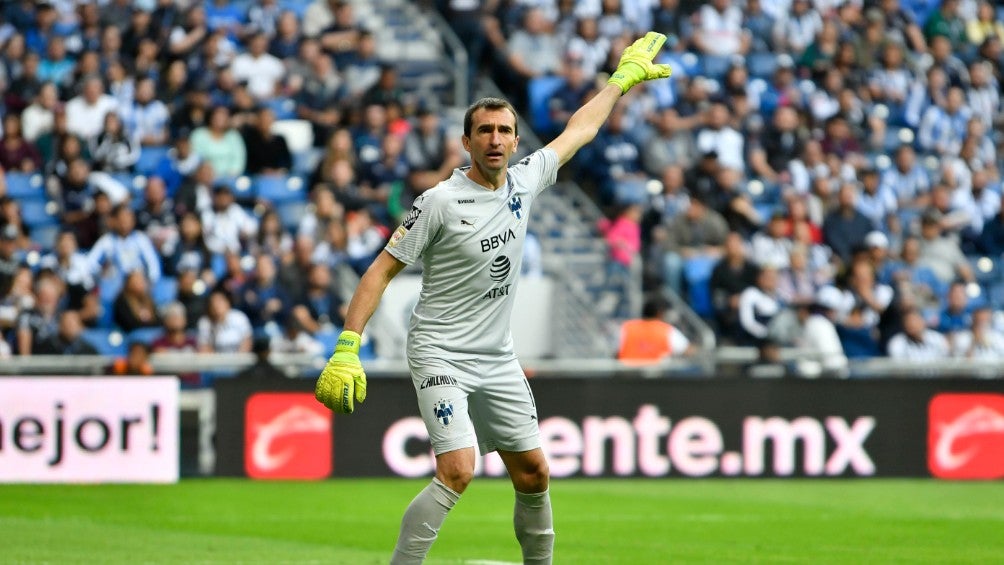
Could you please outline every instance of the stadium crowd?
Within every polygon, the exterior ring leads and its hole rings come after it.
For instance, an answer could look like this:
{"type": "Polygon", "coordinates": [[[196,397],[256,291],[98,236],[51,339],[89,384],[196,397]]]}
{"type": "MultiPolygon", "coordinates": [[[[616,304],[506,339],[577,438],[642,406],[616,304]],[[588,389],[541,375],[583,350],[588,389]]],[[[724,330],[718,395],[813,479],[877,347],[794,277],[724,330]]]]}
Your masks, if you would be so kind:
{"type": "Polygon", "coordinates": [[[673,79],[650,83],[628,95],[593,143],[582,152],[573,173],[611,216],[613,228],[604,228],[616,272],[641,257],[647,288],[677,291],[716,328],[722,342],[761,346],[792,345],[834,352],[834,369],[851,357],[1004,359],[1004,280],[1000,264],[1004,247],[999,148],[1001,144],[1004,10],[985,0],[764,0],[693,2],[677,0],[599,0],[501,3],[481,20],[490,60],[518,100],[526,84],[525,111],[545,135],[558,132],[570,113],[616,65],[615,57],[630,38],[651,28],[670,36],[664,58],[674,69],[673,79]]]}
{"type": "MultiPolygon", "coordinates": [[[[714,0],[708,4],[675,0],[443,0],[436,3],[471,54],[470,76],[487,71],[530,119],[542,138],[554,134],[616,63],[615,56],[639,34],[651,29],[670,35],[664,57],[674,68],[673,78],[632,90],[594,141],[567,169],[611,216],[604,227],[614,276],[643,262],[647,288],[683,293],[726,341],[830,347],[835,339],[846,356],[1004,358],[1002,328],[1004,231],[998,155],[1004,30],[996,5],[971,0],[907,1],[714,0]]],[[[437,100],[401,88],[398,64],[378,57],[377,33],[356,18],[357,4],[340,0],[7,2],[0,13],[1,177],[0,190],[0,355],[106,353],[109,332],[126,333],[141,367],[148,351],[250,352],[255,337],[268,337],[273,351],[326,354],[342,320],[341,274],[364,272],[415,195],[444,178],[465,159],[457,140],[448,138],[437,100]]]]}

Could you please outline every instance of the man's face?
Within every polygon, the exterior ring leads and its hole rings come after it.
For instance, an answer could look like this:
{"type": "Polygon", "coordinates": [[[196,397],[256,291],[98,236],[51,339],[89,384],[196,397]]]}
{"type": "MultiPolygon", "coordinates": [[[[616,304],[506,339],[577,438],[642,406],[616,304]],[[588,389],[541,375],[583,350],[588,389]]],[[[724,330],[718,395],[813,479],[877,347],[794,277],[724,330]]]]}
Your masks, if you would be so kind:
{"type": "Polygon", "coordinates": [[[516,150],[519,138],[516,134],[515,116],[506,108],[494,109],[481,108],[473,113],[472,118],[471,136],[462,138],[464,148],[470,153],[472,161],[481,169],[487,171],[500,171],[506,167],[511,156],[516,150]]]}

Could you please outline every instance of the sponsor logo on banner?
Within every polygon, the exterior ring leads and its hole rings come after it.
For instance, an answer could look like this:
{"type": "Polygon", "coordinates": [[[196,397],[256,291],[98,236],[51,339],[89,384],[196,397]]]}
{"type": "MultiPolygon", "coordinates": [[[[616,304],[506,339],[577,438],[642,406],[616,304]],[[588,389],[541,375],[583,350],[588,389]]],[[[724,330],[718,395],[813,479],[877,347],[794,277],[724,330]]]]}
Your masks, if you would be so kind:
{"type": "Polygon", "coordinates": [[[249,477],[263,479],[318,479],[330,476],[332,469],[332,413],[316,401],[312,393],[257,393],[248,398],[245,409],[245,471],[249,477]]]}
{"type": "Polygon", "coordinates": [[[178,381],[175,377],[109,378],[32,378],[0,378],[0,482],[142,482],[169,483],[178,481],[179,467],[178,381]]]}
{"type": "Polygon", "coordinates": [[[935,477],[949,479],[996,479],[1004,477],[1004,394],[940,394],[933,397],[929,404],[928,415],[928,468],[935,477]]]}
{"type": "MultiPolygon", "coordinates": [[[[632,419],[619,416],[587,416],[579,422],[563,417],[549,417],[540,422],[542,448],[548,456],[551,475],[555,477],[616,475],[621,476],[639,475],[657,477],[674,475],[700,477],[713,475],[736,476],[871,476],[876,474],[876,468],[865,443],[876,426],[876,418],[863,415],[851,419],[834,415],[817,418],[805,416],[789,419],[776,416],[748,416],[743,418],[739,435],[741,443],[736,449],[727,449],[719,424],[704,416],[689,416],[671,421],[653,404],[642,404],[632,419]]],[[[395,474],[410,477],[423,476],[435,471],[435,459],[432,453],[417,453],[409,447],[413,441],[428,441],[428,434],[421,418],[402,418],[388,427],[382,443],[384,461],[395,474]]],[[[505,468],[493,459],[486,459],[478,471],[489,476],[504,476],[505,468]]]]}

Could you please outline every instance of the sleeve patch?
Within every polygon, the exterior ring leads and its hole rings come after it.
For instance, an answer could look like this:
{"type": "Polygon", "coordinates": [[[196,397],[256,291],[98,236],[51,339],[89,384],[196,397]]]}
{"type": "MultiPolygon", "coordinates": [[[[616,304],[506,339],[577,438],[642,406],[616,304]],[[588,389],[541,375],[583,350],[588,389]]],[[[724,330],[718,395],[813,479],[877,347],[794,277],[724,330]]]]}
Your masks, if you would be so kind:
{"type": "Polygon", "coordinates": [[[411,229],[421,214],[422,210],[416,206],[413,206],[410,212],[403,219],[401,227],[405,230],[411,229]]]}
{"type": "Polygon", "coordinates": [[[403,225],[398,227],[392,235],[388,243],[388,247],[392,248],[396,246],[406,234],[409,230],[403,225]]]}

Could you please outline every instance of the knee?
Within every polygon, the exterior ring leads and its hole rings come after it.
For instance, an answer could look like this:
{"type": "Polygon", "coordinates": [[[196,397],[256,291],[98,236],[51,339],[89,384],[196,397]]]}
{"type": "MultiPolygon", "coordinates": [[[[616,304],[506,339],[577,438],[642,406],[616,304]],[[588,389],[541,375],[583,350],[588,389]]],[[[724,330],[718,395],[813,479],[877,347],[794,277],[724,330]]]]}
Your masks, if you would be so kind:
{"type": "Polygon", "coordinates": [[[444,484],[452,490],[458,493],[463,493],[473,479],[474,469],[461,465],[438,466],[436,474],[437,478],[444,484]]]}
{"type": "Polygon", "coordinates": [[[549,468],[546,462],[537,462],[522,468],[516,471],[512,478],[517,491],[525,493],[536,493],[543,492],[548,489],[549,483],[549,468]]]}

